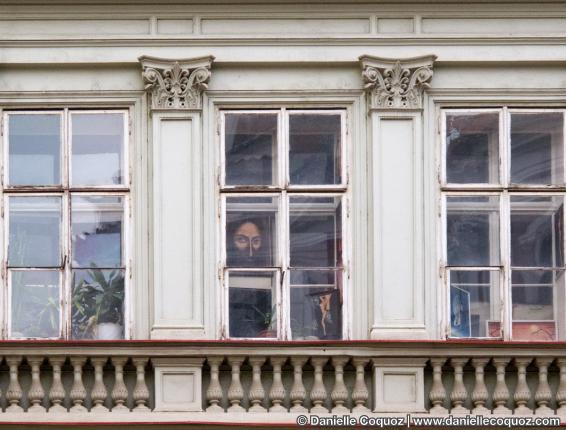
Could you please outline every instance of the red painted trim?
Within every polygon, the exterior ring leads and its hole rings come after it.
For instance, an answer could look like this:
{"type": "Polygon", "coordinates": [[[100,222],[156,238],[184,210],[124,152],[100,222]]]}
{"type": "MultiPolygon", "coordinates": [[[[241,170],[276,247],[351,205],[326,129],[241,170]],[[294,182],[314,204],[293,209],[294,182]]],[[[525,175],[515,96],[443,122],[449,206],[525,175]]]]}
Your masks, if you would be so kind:
{"type": "Polygon", "coordinates": [[[256,422],[250,423],[217,422],[203,421],[176,421],[172,422],[168,421],[154,421],[140,422],[136,421],[112,422],[94,422],[90,423],[86,422],[55,422],[51,421],[43,422],[33,422],[20,421],[16,422],[0,422],[0,426],[13,425],[21,425],[64,426],[82,427],[105,426],[133,426],[137,425],[144,426],[148,426],[157,425],[161,426],[166,425],[188,425],[211,426],[240,427],[248,428],[251,427],[291,427],[298,427],[297,424],[291,423],[256,422]]]}

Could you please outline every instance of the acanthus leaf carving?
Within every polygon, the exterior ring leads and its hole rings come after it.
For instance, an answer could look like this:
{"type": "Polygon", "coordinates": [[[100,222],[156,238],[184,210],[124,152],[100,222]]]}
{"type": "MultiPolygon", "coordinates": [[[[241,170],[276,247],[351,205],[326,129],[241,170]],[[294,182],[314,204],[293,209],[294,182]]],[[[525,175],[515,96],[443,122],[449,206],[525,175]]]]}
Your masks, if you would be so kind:
{"type": "Polygon", "coordinates": [[[211,67],[214,57],[210,56],[192,59],[177,60],[163,59],[143,55],[139,60],[143,68],[142,75],[146,91],[151,95],[151,109],[164,109],[197,110],[202,108],[202,94],[208,87],[208,82],[211,76],[211,67]]]}
{"type": "Polygon", "coordinates": [[[422,109],[422,97],[424,90],[430,87],[430,81],[433,75],[432,68],[436,55],[406,59],[389,59],[367,56],[360,57],[364,87],[370,95],[370,109],[391,109],[395,110],[414,109],[422,109]]]}

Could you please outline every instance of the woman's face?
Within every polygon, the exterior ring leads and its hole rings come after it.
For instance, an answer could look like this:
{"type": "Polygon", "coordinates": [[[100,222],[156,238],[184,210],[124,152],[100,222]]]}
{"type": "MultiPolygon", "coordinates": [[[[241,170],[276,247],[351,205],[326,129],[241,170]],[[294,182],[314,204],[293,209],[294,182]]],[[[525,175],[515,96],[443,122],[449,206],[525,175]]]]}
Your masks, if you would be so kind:
{"type": "Polygon", "coordinates": [[[238,251],[244,253],[249,257],[253,257],[260,250],[262,243],[261,232],[255,223],[251,222],[246,222],[238,227],[234,234],[234,245],[238,251]]]}

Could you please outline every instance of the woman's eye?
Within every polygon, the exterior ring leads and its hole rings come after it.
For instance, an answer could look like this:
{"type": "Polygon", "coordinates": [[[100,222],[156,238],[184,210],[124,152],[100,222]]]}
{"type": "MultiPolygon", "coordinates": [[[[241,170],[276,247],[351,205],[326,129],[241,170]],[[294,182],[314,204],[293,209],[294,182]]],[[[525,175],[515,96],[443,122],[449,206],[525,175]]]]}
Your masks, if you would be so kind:
{"type": "Polygon", "coordinates": [[[241,236],[237,236],[235,239],[236,242],[241,243],[247,243],[247,239],[245,237],[241,236]]]}

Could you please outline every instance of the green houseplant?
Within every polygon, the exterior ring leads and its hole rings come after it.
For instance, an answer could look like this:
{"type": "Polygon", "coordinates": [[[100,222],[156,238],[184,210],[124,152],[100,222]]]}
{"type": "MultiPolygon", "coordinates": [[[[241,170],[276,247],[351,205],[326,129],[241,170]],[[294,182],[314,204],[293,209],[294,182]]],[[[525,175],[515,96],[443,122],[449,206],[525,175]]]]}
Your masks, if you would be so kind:
{"type": "Polygon", "coordinates": [[[73,279],[73,323],[73,337],[78,338],[113,339],[121,339],[123,334],[124,279],[120,270],[107,271],[94,267],[86,271],[86,275],[78,283],[73,279]]]}

